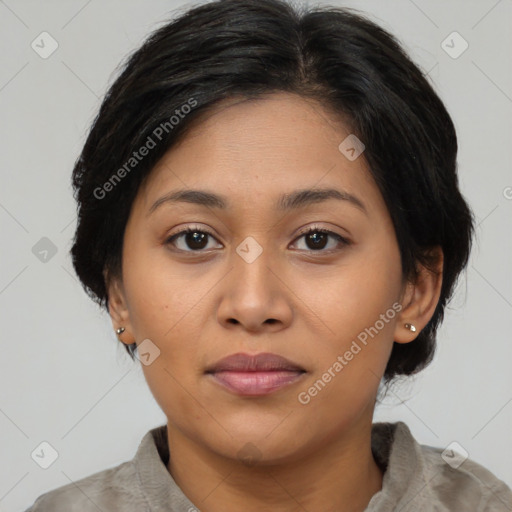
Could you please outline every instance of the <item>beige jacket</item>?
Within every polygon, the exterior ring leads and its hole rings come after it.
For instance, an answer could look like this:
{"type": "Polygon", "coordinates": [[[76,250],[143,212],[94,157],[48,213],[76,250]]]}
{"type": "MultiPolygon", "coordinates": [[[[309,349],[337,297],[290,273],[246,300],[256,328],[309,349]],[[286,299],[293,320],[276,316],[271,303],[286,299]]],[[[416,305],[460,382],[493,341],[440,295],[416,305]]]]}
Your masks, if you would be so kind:
{"type": "MultiPolygon", "coordinates": [[[[372,497],[365,512],[447,512],[512,512],[512,491],[506,484],[480,465],[468,459],[464,460],[454,452],[418,444],[405,423],[374,423],[372,429],[372,451],[377,462],[385,470],[382,489],[372,497]]],[[[148,431],[143,438],[134,458],[113,468],[102,471],[44,494],[38,498],[28,512],[198,512],[199,508],[188,500],[171,476],[166,467],[169,456],[166,425],[148,431]]]]}

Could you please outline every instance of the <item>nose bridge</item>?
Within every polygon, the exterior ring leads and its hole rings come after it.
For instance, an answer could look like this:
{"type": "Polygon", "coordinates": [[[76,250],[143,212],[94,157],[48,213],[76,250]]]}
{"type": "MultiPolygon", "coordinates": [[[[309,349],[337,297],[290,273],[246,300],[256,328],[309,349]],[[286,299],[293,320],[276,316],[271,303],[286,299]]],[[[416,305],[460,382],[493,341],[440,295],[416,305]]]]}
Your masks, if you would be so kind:
{"type": "MultiPolygon", "coordinates": [[[[266,325],[274,325],[277,321],[278,325],[288,324],[291,319],[291,306],[287,300],[285,290],[278,276],[278,271],[275,264],[277,260],[272,248],[265,247],[265,242],[261,243],[253,236],[248,236],[233,250],[231,269],[227,283],[223,290],[223,294],[218,312],[220,321],[226,326],[233,324],[242,324],[246,329],[255,331],[262,328],[266,325]]],[[[264,236],[259,239],[263,240],[264,236]]]]}
{"type": "Polygon", "coordinates": [[[268,292],[271,279],[268,278],[274,275],[270,268],[272,265],[272,261],[276,261],[271,248],[263,240],[263,236],[258,237],[260,242],[253,236],[247,236],[236,248],[233,257],[235,284],[240,285],[242,289],[250,293],[258,293],[264,291],[268,292]]]}

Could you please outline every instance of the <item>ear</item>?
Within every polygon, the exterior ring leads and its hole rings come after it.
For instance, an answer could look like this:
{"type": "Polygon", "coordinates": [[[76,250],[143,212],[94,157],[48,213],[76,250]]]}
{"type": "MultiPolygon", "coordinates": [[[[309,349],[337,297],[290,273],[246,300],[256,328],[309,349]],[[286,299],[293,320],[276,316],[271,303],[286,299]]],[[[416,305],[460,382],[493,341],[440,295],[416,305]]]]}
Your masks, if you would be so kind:
{"type": "Polygon", "coordinates": [[[127,345],[134,343],[135,339],[133,335],[133,331],[130,319],[129,311],[127,305],[126,296],[121,277],[109,277],[105,271],[104,276],[106,285],[108,300],[108,308],[114,330],[115,332],[118,328],[125,327],[123,333],[116,335],[121,342],[127,345]]]}
{"type": "Polygon", "coordinates": [[[441,291],[443,272],[443,266],[444,256],[441,247],[437,246],[431,249],[430,254],[434,263],[432,271],[421,265],[417,265],[418,274],[414,282],[410,281],[407,282],[403,291],[401,303],[403,307],[399,315],[395,326],[394,339],[395,343],[408,343],[414,340],[431,319],[438,303],[441,291]],[[414,325],[416,329],[414,332],[405,327],[406,323],[414,325]]]}

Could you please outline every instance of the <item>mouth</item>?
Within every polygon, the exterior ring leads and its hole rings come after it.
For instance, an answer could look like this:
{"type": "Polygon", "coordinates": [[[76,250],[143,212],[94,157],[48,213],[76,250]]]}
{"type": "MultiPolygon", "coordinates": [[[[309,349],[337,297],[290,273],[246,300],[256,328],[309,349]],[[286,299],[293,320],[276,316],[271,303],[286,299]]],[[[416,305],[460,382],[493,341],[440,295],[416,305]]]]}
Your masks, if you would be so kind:
{"type": "Polygon", "coordinates": [[[261,353],[253,356],[246,354],[240,353],[226,357],[207,369],[205,373],[216,383],[235,394],[247,396],[259,396],[269,394],[299,381],[307,373],[305,369],[283,357],[269,353],[261,353]]]}

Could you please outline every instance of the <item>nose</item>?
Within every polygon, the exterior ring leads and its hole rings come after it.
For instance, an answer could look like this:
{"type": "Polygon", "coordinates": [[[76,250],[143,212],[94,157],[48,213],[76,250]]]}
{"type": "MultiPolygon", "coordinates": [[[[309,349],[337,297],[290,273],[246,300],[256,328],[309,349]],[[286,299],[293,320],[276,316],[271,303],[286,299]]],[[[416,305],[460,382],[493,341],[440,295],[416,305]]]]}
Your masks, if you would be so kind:
{"type": "Polygon", "coordinates": [[[291,298],[293,295],[279,265],[273,264],[270,251],[264,250],[255,260],[246,259],[237,252],[233,252],[231,270],[223,281],[224,283],[221,289],[222,296],[218,308],[218,320],[226,329],[241,329],[252,332],[275,332],[287,327],[292,321],[293,311],[291,298]]]}

